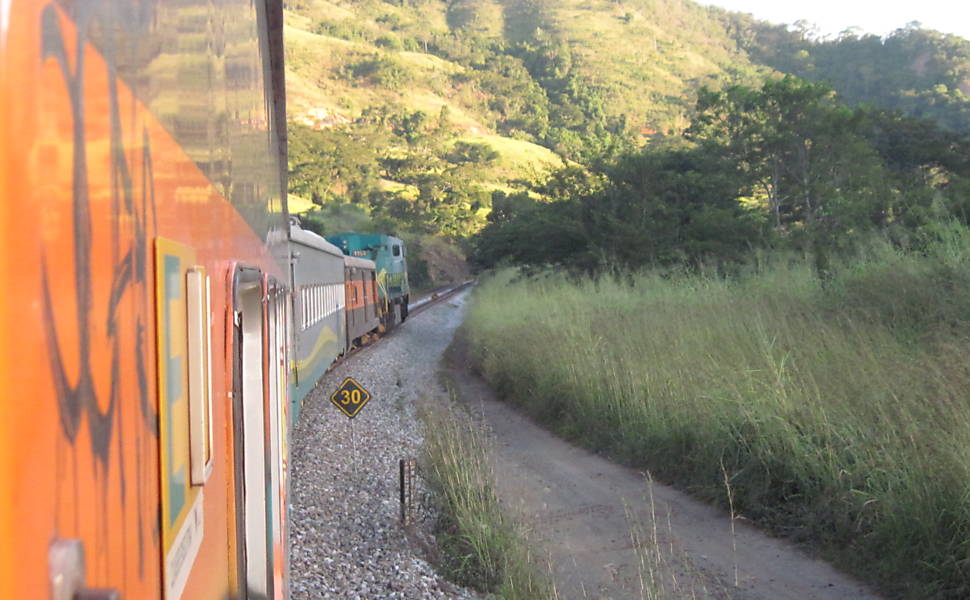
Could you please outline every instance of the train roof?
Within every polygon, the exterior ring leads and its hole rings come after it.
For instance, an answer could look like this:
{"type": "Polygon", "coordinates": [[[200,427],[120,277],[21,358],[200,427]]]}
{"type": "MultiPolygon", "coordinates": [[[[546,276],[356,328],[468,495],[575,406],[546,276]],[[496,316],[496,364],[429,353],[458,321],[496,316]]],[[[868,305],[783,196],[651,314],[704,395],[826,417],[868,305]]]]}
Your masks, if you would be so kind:
{"type": "Polygon", "coordinates": [[[344,255],[345,266],[369,269],[370,270],[376,270],[376,265],[374,261],[368,259],[357,257],[344,255]]]}
{"type": "Polygon", "coordinates": [[[303,229],[298,223],[292,222],[290,226],[290,238],[292,242],[298,243],[324,252],[335,256],[344,257],[344,255],[340,248],[329,242],[324,238],[313,232],[303,229]]]}
{"type": "Polygon", "coordinates": [[[339,247],[346,246],[348,250],[362,249],[369,246],[380,245],[390,242],[403,244],[403,240],[393,236],[382,234],[363,234],[351,232],[344,232],[326,236],[327,240],[335,244],[339,247]]]}

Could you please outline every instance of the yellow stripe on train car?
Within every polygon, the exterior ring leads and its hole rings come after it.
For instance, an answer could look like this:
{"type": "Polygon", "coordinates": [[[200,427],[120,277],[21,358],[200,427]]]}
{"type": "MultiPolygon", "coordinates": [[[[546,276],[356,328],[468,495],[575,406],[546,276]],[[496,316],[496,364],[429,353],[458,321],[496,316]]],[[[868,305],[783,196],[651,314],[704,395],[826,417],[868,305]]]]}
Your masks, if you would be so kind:
{"type": "Polygon", "coordinates": [[[332,328],[325,326],[316,340],[314,347],[309,356],[301,360],[296,360],[291,363],[292,367],[296,370],[298,374],[308,369],[318,358],[326,344],[331,343],[336,343],[337,337],[332,328]]]}

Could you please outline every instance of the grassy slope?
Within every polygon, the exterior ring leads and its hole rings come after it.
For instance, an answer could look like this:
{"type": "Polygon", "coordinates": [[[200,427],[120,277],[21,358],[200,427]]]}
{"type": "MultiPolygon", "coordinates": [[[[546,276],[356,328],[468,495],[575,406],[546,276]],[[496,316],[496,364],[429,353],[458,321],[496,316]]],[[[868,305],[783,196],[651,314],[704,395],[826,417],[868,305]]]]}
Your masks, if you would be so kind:
{"type": "MultiPolygon", "coordinates": [[[[449,119],[455,130],[455,138],[471,142],[485,142],[501,155],[493,168],[481,168],[482,184],[490,188],[511,189],[510,182],[537,178],[563,164],[557,155],[550,150],[529,142],[495,135],[490,126],[493,117],[482,108],[481,92],[451,82],[451,75],[463,71],[464,67],[432,55],[419,52],[386,50],[366,41],[350,41],[313,33],[313,15],[330,5],[320,2],[316,10],[301,15],[287,10],[286,45],[288,107],[291,118],[299,118],[313,109],[322,109],[347,119],[357,118],[367,107],[391,106],[398,110],[420,110],[436,118],[444,105],[449,109],[449,119]],[[407,74],[407,83],[399,87],[386,87],[355,79],[346,71],[348,66],[372,58],[382,58],[393,62],[407,74]]],[[[346,15],[356,23],[369,23],[366,17],[354,18],[350,10],[342,9],[328,14],[331,20],[336,15],[346,15]]]]}
{"type": "MultiPolygon", "coordinates": [[[[570,47],[574,71],[603,94],[606,114],[626,116],[632,133],[677,132],[687,127],[696,91],[702,85],[717,87],[729,82],[754,84],[775,71],[750,59],[727,30],[736,21],[753,26],[750,18],[685,0],[468,0],[448,3],[442,0],[426,0],[395,3],[379,0],[288,0],[286,13],[287,73],[291,119],[313,108],[324,108],[352,119],[367,107],[386,105],[437,114],[446,105],[459,135],[493,135],[500,116],[489,108],[489,94],[457,76],[464,67],[419,51],[424,40],[460,32],[511,42],[540,39],[561,41],[570,47]],[[401,69],[407,82],[392,87],[351,77],[348,68],[360,61],[381,56],[401,69]],[[321,23],[345,25],[355,42],[313,33],[321,23]],[[388,36],[403,43],[397,49],[379,48],[380,36],[388,36]]],[[[505,187],[515,171],[543,171],[559,162],[547,154],[537,165],[532,156],[541,150],[516,151],[507,144],[498,143],[505,167],[489,174],[481,181],[491,187],[505,187]]]]}
{"type": "Polygon", "coordinates": [[[437,536],[442,553],[443,565],[450,578],[460,584],[491,593],[503,600],[544,600],[556,597],[550,584],[537,569],[525,536],[500,503],[494,490],[496,476],[487,431],[457,406],[453,405],[446,409],[436,408],[421,414],[425,425],[425,467],[435,491],[440,512],[437,536]]]}
{"type": "MultiPolygon", "coordinates": [[[[552,152],[525,141],[503,138],[495,134],[496,115],[488,108],[488,94],[452,76],[464,70],[462,66],[419,51],[378,47],[374,42],[381,36],[420,40],[431,34],[448,35],[456,19],[446,3],[437,0],[402,6],[376,0],[365,2],[302,0],[287,3],[286,28],[288,104],[291,118],[298,118],[311,109],[324,109],[352,120],[368,107],[386,105],[437,114],[446,105],[458,137],[483,138],[502,155],[498,167],[487,175],[489,187],[505,188],[510,180],[532,177],[562,164],[552,152]],[[351,77],[350,66],[374,57],[386,59],[406,73],[406,84],[395,87],[351,77]],[[313,33],[321,22],[345,25],[355,32],[354,41],[313,33]]],[[[604,93],[606,113],[627,115],[634,131],[642,127],[655,131],[684,128],[697,86],[748,77],[768,71],[750,64],[708,9],[680,0],[558,0],[541,4],[542,18],[548,29],[537,34],[567,42],[581,76],[604,93]]],[[[484,36],[513,40],[536,32],[518,32],[515,21],[523,9],[523,0],[478,0],[464,4],[473,16],[462,21],[465,28],[484,36]]]]}
{"type": "Polygon", "coordinates": [[[769,73],[769,69],[752,65],[738,49],[710,9],[682,0],[559,0],[550,4],[554,36],[567,40],[574,54],[580,57],[580,72],[607,92],[606,111],[612,114],[627,114],[633,124],[657,130],[682,129],[688,125],[687,115],[699,85],[717,85],[721,82],[737,80],[751,82],[769,73]]]}
{"type": "Polygon", "coordinates": [[[314,204],[310,200],[293,194],[288,194],[288,210],[290,214],[295,214],[297,215],[311,210],[314,208],[314,204]]]}

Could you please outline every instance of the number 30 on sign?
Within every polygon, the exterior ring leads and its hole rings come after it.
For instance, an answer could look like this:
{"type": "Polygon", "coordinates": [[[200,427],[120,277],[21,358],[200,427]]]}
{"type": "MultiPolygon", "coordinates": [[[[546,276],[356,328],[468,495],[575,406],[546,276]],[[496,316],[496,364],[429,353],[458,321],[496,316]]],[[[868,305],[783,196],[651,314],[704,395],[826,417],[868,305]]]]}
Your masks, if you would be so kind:
{"type": "Polygon", "coordinates": [[[352,419],[356,416],[363,407],[370,400],[371,396],[359,383],[348,376],[338,388],[330,397],[331,402],[347,416],[352,419]]]}

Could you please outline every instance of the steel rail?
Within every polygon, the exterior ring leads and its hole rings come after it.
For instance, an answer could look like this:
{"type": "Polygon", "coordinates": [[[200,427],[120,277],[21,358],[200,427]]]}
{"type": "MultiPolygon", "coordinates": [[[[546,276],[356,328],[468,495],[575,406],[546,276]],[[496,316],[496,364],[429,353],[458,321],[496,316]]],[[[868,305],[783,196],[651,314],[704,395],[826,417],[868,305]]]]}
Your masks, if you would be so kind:
{"type": "MultiPolygon", "coordinates": [[[[421,298],[408,305],[408,318],[444,301],[461,291],[475,284],[477,280],[469,280],[462,283],[443,287],[430,292],[421,298]]],[[[382,340],[394,334],[403,324],[399,324],[388,332],[377,335],[374,340],[362,345],[355,347],[336,359],[327,369],[324,373],[328,373],[339,365],[345,365],[362,352],[379,344],[382,340]]]]}

